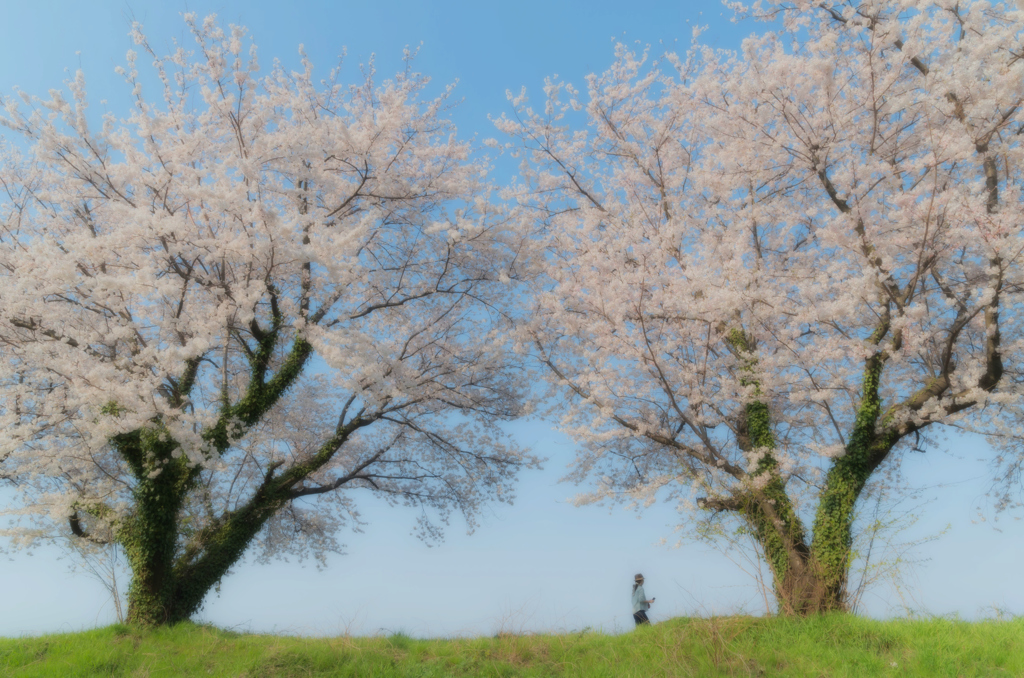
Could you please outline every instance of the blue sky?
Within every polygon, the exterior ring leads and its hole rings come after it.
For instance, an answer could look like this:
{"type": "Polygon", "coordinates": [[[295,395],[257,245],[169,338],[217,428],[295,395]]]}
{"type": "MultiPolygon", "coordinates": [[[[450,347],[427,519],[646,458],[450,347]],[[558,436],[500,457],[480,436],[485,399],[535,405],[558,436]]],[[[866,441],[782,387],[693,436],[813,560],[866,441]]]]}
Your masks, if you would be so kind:
{"type": "MultiPolygon", "coordinates": [[[[313,634],[403,632],[420,636],[592,628],[621,631],[630,628],[629,589],[634,572],[645,572],[648,593],[657,597],[652,619],[682,614],[761,613],[765,603],[751,577],[725,556],[699,543],[671,549],[679,516],[670,505],[657,504],[640,517],[618,508],[576,508],[565,502],[577,489],[558,482],[573,454],[573,444],[542,422],[521,422],[511,430],[548,461],[544,471],[523,474],[517,504],[488,509],[477,532],[469,537],[455,520],[444,543],[430,549],[411,537],[416,515],[363,498],[360,508],[369,523],[362,534],[343,534],[347,555],[331,557],[325,570],[295,563],[241,564],[209,598],[199,619],[238,629],[313,634]]],[[[278,56],[287,66],[298,66],[297,46],[302,42],[314,64],[325,74],[345,47],[349,74],[374,52],[382,78],[398,69],[404,46],[422,46],[416,67],[442,85],[457,80],[462,103],[453,114],[462,136],[494,137],[488,118],[509,110],[504,93],[524,86],[539,94],[545,76],[555,74],[581,85],[585,76],[611,64],[614,40],[650,46],[655,53],[675,42],[685,49],[695,22],[710,26],[701,39],[714,46],[733,48],[757,25],[729,23],[728,12],[716,4],[684,1],[580,2],[283,2],[223,0],[216,2],[138,2],[38,0],[33,3],[4,3],[4,39],[0,41],[0,93],[9,94],[15,86],[41,96],[82,67],[94,102],[104,99],[115,113],[127,113],[126,89],[114,70],[130,47],[129,16],[140,20],[157,50],[186,35],[181,12],[216,13],[222,22],[247,25],[259,46],[263,64],[278,56]]],[[[985,616],[997,609],[1024,614],[1019,564],[1024,561],[1024,524],[1010,515],[995,519],[985,497],[991,478],[984,442],[951,437],[952,452],[909,455],[903,470],[911,484],[922,489],[918,523],[896,538],[907,542],[947,530],[940,538],[917,549],[912,556],[920,561],[900,592],[883,585],[867,597],[865,611],[877,617],[904,613],[903,604],[920,613],[985,616]]],[[[72,575],[53,549],[40,549],[31,554],[13,553],[1,560],[0,636],[79,629],[112,622],[115,617],[104,588],[85,575],[72,575]]],[[[505,177],[514,170],[498,159],[498,174],[505,177]]]]}

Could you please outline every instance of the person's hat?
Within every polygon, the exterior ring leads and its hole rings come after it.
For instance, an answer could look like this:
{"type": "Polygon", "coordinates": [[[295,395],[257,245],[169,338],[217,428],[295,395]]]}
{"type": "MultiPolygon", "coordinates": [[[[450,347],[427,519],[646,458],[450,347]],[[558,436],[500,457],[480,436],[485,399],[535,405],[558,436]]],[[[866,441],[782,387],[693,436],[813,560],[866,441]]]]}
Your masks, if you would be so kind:
{"type": "Polygon", "coordinates": [[[641,574],[639,573],[635,575],[634,580],[637,581],[642,581],[644,578],[645,577],[641,574]]]}

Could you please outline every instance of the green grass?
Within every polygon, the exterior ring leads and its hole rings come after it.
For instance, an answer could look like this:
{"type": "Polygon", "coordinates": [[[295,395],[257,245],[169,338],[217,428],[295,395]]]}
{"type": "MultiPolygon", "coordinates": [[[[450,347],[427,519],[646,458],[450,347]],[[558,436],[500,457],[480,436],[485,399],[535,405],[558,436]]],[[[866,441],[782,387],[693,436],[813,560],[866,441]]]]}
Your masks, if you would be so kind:
{"type": "Polygon", "coordinates": [[[188,676],[225,676],[253,678],[263,676],[441,677],[586,676],[606,677],[693,676],[942,676],[1024,676],[1024,620],[969,622],[944,619],[877,621],[844,615],[832,615],[806,619],[737,617],[679,618],[617,636],[593,632],[422,641],[402,634],[368,638],[305,638],[234,633],[192,623],[145,633],[119,625],[78,633],[26,638],[0,639],[0,675],[7,677],[188,676]]]}

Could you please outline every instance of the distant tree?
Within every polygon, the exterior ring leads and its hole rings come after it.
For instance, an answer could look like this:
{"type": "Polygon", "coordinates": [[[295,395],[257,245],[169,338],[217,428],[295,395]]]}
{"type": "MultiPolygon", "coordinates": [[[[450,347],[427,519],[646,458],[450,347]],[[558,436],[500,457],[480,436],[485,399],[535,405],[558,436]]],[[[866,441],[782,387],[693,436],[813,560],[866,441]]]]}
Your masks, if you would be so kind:
{"type": "Polygon", "coordinates": [[[1024,108],[1024,13],[1001,4],[870,1],[842,3],[763,1],[747,12],[781,22],[781,30],[746,39],[739,55],[700,47],[654,64],[620,46],[612,69],[588,79],[586,97],[567,84],[548,81],[543,112],[532,110],[523,95],[511,97],[515,114],[496,121],[522,159],[517,198],[545,232],[545,275],[524,323],[523,350],[531,350],[564,400],[563,427],[583,445],[569,478],[597,483],[579,502],[626,501],[641,507],[664,495],[705,517],[701,534],[718,518],[731,518],[754,536],[771,570],[779,611],[798,615],[845,608],[855,505],[881,465],[913,446],[933,424],[951,424],[987,435],[997,447],[1021,441],[1022,350],[1024,346],[1022,199],[1024,108]]]}
{"type": "Polygon", "coordinates": [[[13,136],[0,160],[0,386],[0,419],[5,473],[21,490],[12,536],[24,544],[64,529],[83,541],[118,543],[131,570],[127,620],[140,626],[178,622],[197,612],[208,592],[255,543],[262,557],[289,552],[319,556],[335,548],[338,527],[356,520],[356,489],[421,510],[420,536],[435,539],[453,511],[462,512],[471,528],[484,501],[512,501],[516,473],[537,461],[515,446],[498,426],[522,412],[523,382],[506,344],[505,318],[520,242],[512,221],[489,201],[485,162],[475,160],[447,117],[447,91],[434,100],[421,98],[428,80],[410,68],[378,86],[371,65],[355,85],[316,80],[304,56],[304,72],[289,73],[278,62],[262,77],[244,29],[186,16],[197,50],[155,55],[136,26],[134,41],[153,61],[158,96],[152,97],[131,51],[124,75],[137,103],[129,119],[104,115],[99,129],[89,123],[84,76],[69,81],[70,99],[56,89],[45,99],[5,100],[1,122],[13,136]]]}

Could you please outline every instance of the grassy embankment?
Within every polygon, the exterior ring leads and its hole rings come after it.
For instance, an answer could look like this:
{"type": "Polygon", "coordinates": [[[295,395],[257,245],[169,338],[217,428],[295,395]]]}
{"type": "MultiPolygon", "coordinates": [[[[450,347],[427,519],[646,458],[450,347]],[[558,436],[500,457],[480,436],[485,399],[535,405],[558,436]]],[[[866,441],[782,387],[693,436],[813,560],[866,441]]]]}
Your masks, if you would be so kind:
{"type": "Polygon", "coordinates": [[[733,617],[671,620],[636,632],[613,636],[593,632],[443,640],[416,640],[402,635],[368,638],[303,638],[235,633],[190,624],[144,633],[118,625],[80,633],[0,640],[0,675],[7,677],[38,676],[81,677],[114,676],[289,676],[417,677],[436,676],[599,676],[603,677],[706,676],[1024,676],[1024,618],[973,623],[940,619],[879,622],[850,616],[835,615],[808,619],[733,617]]]}

